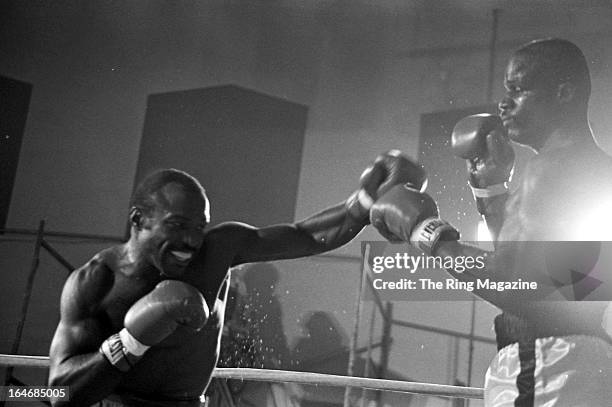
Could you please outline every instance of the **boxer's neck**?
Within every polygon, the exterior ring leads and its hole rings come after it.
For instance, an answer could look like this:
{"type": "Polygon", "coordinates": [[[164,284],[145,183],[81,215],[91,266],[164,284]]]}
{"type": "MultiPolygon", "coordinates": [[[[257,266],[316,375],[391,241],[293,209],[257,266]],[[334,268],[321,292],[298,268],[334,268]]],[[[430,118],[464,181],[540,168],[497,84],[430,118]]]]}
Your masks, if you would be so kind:
{"type": "Polygon", "coordinates": [[[160,273],[145,257],[136,239],[132,236],[123,246],[119,255],[118,264],[120,271],[126,275],[134,277],[149,277],[153,279],[158,279],[160,273]]]}
{"type": "Polygon", "coordinates": [[[587,120],[575,120],[573,121],[566,121],[564,125],[554,130],[543,142],[541,146],[534,146],[534,149],[540,154],[549,152],[561,149],[570,148],[577,145],[584,147],[595,144],[592,132],[587,120]]]}

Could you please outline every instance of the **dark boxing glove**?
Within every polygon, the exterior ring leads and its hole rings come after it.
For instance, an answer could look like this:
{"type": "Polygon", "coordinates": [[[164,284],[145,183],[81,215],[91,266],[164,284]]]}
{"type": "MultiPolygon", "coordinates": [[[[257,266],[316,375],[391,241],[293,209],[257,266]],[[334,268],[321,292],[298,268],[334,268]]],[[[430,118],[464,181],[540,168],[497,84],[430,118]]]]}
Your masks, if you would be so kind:
{"type": "Polygon", "coordinates": [[[209,309],[203,296],[196,288],[183,282],[172,280],[166,280],[161,282],[149,293],[133,304],[124,318],[124,329],[108,338],[102,345],[100,350],[112,364],[122,371],[127,371],[152,346],[157,344],[174,332],[179,325],[184,326],[196,331],[204,326],[209,316],[209,309]]]}
{"type": "Polygon", "coordinates": [[[454,127],[451,138],[451,146],[455,155],[466,160],[469,174],[469,182],[475,198],[488,198],[508,192],[508,185],[513,171],[515,155],[509,139],[502,125],[502,121],[498,116],[487,114],[477,114],[462,119],[454,127]]]}
{"type": "Polygon", "coordinates": [[[434,253],[438,242],[442,240],[459,240],[459,232],[447,222],[439,219],[437,206],[434,200],[427,194],[405,185],[396,185],[376,201],[371,208],[370,215],[372,225],[386,238],[391,241],[401,241],[408,242],[428,254],[434,253]]]}
{"type": "Polygon", "coordinates": [[[427,175],[422,167],[403,154],[398,150],[391,150],[383,154],[379,155],[373,163],[365,169],[360,178],[360,188],[347,199],[346,206],[349,212],[354,218],[367,223],[369,220],[369,211],[375,201],[394,186],[400,184],[406,184],[420,191],[426,189],[427,179],[427,175]]]}

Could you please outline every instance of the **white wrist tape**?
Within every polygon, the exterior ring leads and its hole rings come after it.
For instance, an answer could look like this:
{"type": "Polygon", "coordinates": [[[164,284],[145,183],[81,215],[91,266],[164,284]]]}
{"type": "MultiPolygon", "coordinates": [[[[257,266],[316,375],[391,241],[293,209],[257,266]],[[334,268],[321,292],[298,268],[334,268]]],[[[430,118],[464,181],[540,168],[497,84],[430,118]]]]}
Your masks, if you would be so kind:
{"type": "Polygon", "coordinates": [[[141,343],[137,339],[132,336],[126,328],[123,328],[119,333],[123,346],[125,352],[131,355],[137,356],[141,356],[151,347],[141,343]]]}
{"type": "Polygon", "coordinates": [[[122,372],[126,372],[130,370],[132,366],[128,359],[126,354],[119,334],[114,334],[108,338],[104,341],[99,349],[99,352],[104,355],[109,362],[119,370],[122,372]]]}
{"type": "Polygon", "coordinates": [[[488,198],[500,195],[509,192],[508,182],[493,185],[483,188],[477,188],[470,185],[474,198],[488,198]]]}
{"type": "Polygon", "coordinates": [[[411,233],[410,238],[410,244],[428,254],[432,254],[436,248],[437,244],[444,234],[445,240],[459,240],[460,236],[458,231],[449,223],[436,217],[430,217],[416,226],[411,233]]]}

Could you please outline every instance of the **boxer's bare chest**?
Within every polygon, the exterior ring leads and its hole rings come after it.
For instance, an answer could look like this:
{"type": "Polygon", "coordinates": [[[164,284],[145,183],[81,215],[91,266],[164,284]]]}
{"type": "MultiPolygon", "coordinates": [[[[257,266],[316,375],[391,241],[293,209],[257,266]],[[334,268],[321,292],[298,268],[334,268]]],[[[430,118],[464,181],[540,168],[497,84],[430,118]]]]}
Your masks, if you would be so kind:
{"type": "Polygon", "coordinates": [[[573,189],[563,180],[553,180],[543,177],[541,168],[528,168],[518,188],[510,194],[505,206],[504,221],[499,237],[499,241],[521,241],[554,240],[559,237],[558,231],[560,222],[563,218],[563,212],[571,202],[575,201],[573,189]]]}

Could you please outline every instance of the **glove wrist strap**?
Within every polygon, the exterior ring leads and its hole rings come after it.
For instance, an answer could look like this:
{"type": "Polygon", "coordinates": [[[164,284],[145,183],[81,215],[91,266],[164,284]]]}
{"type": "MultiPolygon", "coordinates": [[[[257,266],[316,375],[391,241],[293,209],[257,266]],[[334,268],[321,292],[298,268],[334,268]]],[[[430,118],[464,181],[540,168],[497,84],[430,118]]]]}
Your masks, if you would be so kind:
{"type": "Polygon", "coordinates": [[[347,200],[345,205],[350,216],[354,219],[361,222],[365,223],[369,223],[369,214],[370,210],[374,203],[374,200],[365,190],[361,189],[354,192],[347,200]]]}
{"type": "Polygon", "coordinates": [[[473,195],[475,199],[482,198],[489,198],[504,194],[509,192],[508,182],[501,183],[485,187],[486,188],[479,188],[475,187],[470,184],[469,185],[472,191],[473,195]]]}
{"type": "Polygon", "coordinates": [[[132,355],[139,357],[141,356],[151,347],[143,344],[130,334],[130,332],[124,327],[119,333],[124,349],[124,350],[128,356],[132,355]]]}
{"type": "Polygon", "coordinates": [[[428,254],[431,254],[435,252],[437,245],[440,240],[459,240],[460,236],[459,232],[449,223],[436,217],[432,217],[425,220],[416,226],[411,233],[410,238],[410,244],[428,254]]]}
{"type": "Polygon", "coordinates": [[[125,327],[120,332],[111,336],[103,342],[99,350],[107,359],[109,362],[119,370],[123,372],[129,371],[134,365],[150,347],[143,344],[133,337],[125,327]]]}
{"type": "Polygon", "coordinates": [[[103,354],[110,363],[115,367],[122,372],[126,372],[130,370],[132,366],[128,359],[121,340],[119,333],[118,333],[111,336],[104,341],[100,347],[99,352],[103,354]]]}

